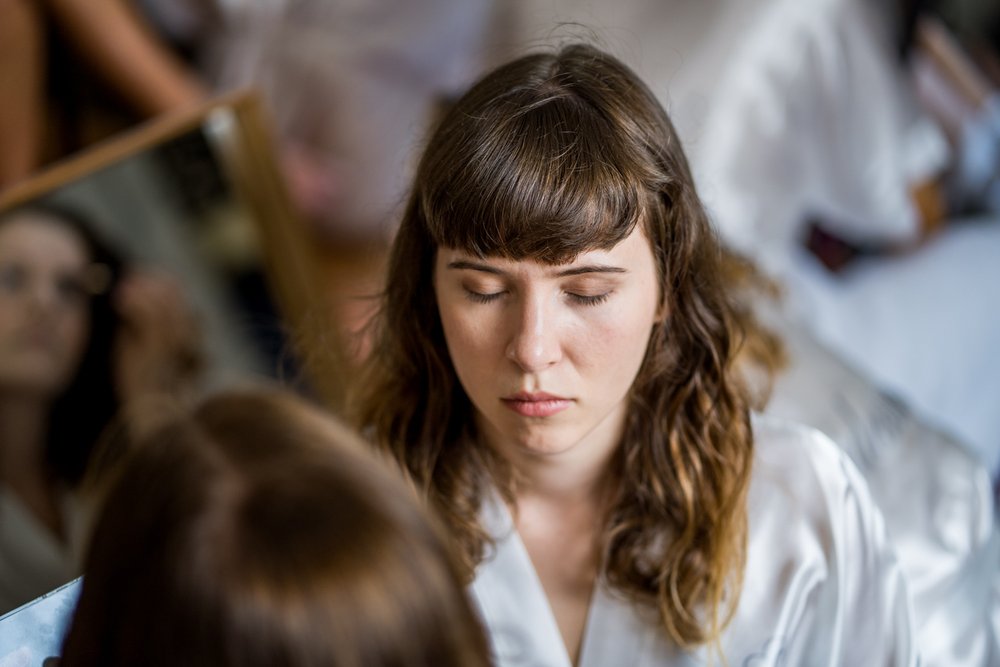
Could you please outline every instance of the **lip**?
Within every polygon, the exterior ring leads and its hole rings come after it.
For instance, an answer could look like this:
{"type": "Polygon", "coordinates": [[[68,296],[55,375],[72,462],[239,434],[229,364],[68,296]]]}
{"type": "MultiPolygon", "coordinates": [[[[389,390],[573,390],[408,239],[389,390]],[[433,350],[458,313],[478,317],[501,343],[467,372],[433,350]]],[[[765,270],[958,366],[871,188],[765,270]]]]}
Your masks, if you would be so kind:
{"type": "Polygon", "coordinates": [[[517,392],[517,393],[504,397],[501,400],[506,407],[519,415],[529,417],[549,417],[569,408],[573,400],[543,392],[517,392]]]}

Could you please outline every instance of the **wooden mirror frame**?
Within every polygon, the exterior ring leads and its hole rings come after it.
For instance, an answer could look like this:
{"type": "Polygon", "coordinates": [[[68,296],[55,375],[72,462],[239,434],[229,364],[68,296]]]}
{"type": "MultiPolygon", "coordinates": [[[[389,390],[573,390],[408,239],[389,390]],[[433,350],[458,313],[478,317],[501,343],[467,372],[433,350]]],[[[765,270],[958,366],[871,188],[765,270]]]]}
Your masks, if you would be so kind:
{"type": "Polygon", "coordinates": [[[334,323],[328,310],[321,307],[323,276],[319,246],[315,233],[294,210],[280,172],[268,118],[256,93],[247,89],[219,97],[200,106],[156,118],[47,167],[31,177],[11,185],[0,192],[0,213],[38,198],[105,168],[199,128],[204,130],[238,199],[248,208],[259,236],[264,271],[292,345],[311,387],[332,410],[339,411],[343,404],[343,353],[333,341],[334,323]]]}

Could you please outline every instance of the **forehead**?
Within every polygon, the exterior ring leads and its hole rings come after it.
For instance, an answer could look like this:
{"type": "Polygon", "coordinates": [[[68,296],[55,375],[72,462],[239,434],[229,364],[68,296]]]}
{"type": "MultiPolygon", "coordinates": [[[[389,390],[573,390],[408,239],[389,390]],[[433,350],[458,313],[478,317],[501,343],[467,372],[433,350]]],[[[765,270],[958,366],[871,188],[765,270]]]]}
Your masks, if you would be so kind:
{"type": "Polygon", "coordinates": [[[59,221],[34,213],[17,214],[0,223],[0,256],[50,264],[83,264],[88,260],[86,246],[80,235],[59,221]]]}
{"type": "Polygon", "coordinates": [[[544,274],[560,272],[577,267],[616,267],[631,271],[651,263],[644,260],[652,257],[652,248],[641,226],[637,226],[626,238],[610,248],[595,248],[586,250],[564,262],[558,263],[547,263],[535,258],[514,259],[497,256],[488,256],[482,257],[461,249],[444,247],[438,247],[436,265],[438,269],[446,268],[452,263],[469,261],[479,264],[484,264],[505,272],[531,271],[544,274]]]}

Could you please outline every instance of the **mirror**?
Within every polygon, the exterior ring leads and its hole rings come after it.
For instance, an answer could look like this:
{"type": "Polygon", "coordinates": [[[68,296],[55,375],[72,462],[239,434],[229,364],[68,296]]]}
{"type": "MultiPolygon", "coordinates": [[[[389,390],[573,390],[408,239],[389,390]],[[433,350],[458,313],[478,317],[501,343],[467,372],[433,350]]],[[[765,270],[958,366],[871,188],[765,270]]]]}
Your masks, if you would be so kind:
{"type": "Polygon", "coordinates": [[[53,664],[59,664],[54,660],[60,653],[62,643],[79,596],[82,579],[77,578],[6,615],[0,615],[0,667],[48,667],[53,664]]]}
{"type": "MultiPolygon", "coordinates": [[[[126,264],[149,268],[171,277],[191,310],[203,351],[198,390],[211,390],[258,378],[276,378],[336,405],[339,395],[334,352],[326,359],[310,359],[311,376],[305,378],[297,349],[323,349],[315,337],[327,335],[328,323],[318,314],[319,260],[310,233],[293,212],[279,175],[262,108],[253,92],[239,92],[218,99],[198,109],[164,117],[98,145],[0,193],[0,218],[28,207],[42,205],[75,212],[124,257],[126,264]]],[[[0,619],[0,636],[13,637],[13,628],[27,625],[21,614],[37,614],[50,608],[65,611],[71,605],[26,605],[0,619]]],[[[17,561],[0,552],[0,577],[16,570],[17,561]]],[[[69,571],[30,599],[66,582],[78,573],[69,571]]],[[[21,648],[4,644],[0,653],[0,665],[21,648]]],[[[0,550],[4,549],[3,529],[12,530],[13,523],[0,516],[0,550]]],[[[0,513],[10,511],[0,480],[0,513]]],[[[0,607],[0,617],[12,609],[0,607]]]]}
{"type": "Polygon", "coordinates": [[[40,200],[79,212],[129,260],[145,266],[158,267],[179,278],[195,312],[206,351],[205,383],[211,388],[232,383],[248,375],[274,376],[293,381],[298,366],[287,337],[300,338],[314,300],[310,298],[315,259],[307,237],[290,207],[280,179],[259,102],[251,92],[241,92],[219,99],[200,109],[155,121],[82,153],[25,182],[0,193],[0,213],[40,200]]]}

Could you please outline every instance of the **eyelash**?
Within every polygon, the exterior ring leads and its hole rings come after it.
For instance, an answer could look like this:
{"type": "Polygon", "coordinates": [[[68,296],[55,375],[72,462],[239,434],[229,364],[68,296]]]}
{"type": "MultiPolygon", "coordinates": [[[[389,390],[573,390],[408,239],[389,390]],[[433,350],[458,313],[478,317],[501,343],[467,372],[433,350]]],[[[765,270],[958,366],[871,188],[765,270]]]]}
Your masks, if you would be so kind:
{"type": "MultiPolygon", "coordinates": [[[[610,291],[605,293],[591,296],[582,295],[571,293],[566,293],[570,300],[579,305],[588,306],[595,306],[605,302],[610,296],[612,292],[610,291]]],[[[506,293],[503,291],[494,293],[484,294],[465,289],[467,298],[476,303],[487,304],[495,301],[506,293]]]]}
{"type": "Polygon", "coordinates": [[[465,289],[466,296],[472,301],[477,303],[486,304],[493,302],[502,296],[504,292],[484,294],[465,289]]]}
{"type": "Polygon", "coordinates": [[[568,293],[569,298],[576,303],[586,306],[595,306],[605,302],[610,297],[611,293],[610,291],[602,294],[587,296],[570,293],[568,293]]]}

